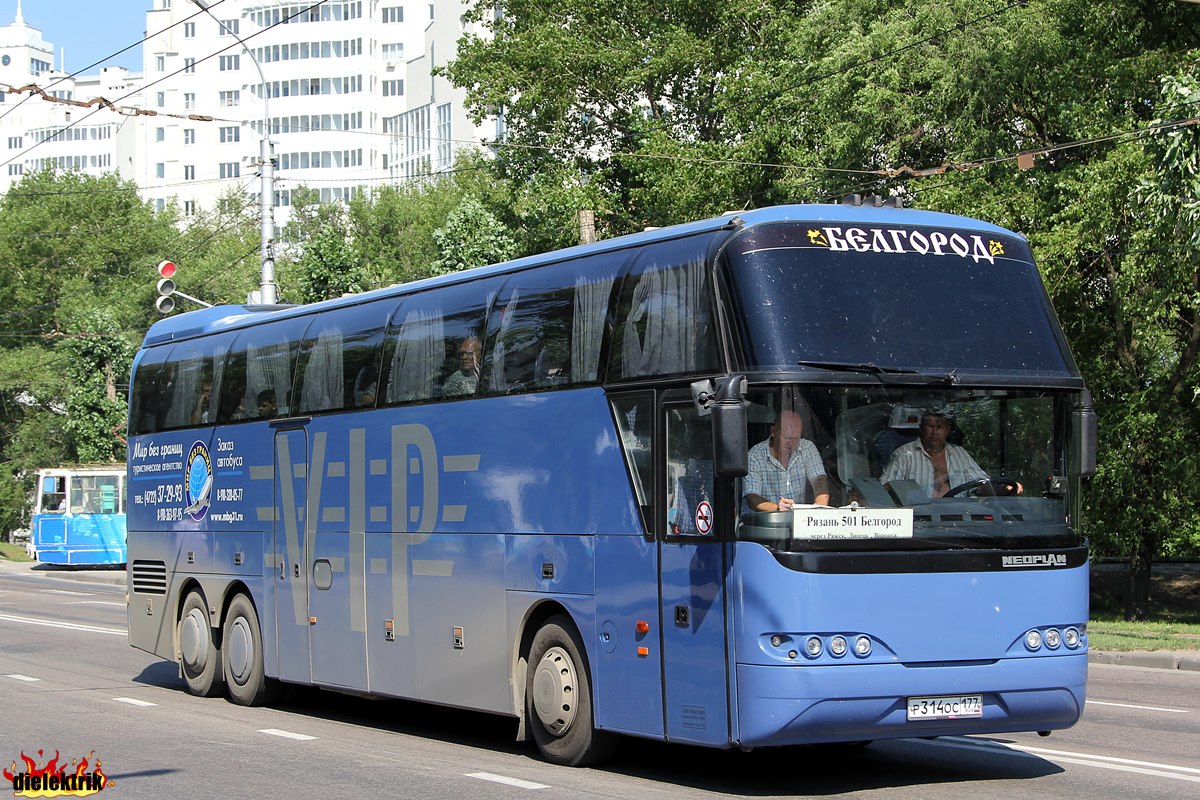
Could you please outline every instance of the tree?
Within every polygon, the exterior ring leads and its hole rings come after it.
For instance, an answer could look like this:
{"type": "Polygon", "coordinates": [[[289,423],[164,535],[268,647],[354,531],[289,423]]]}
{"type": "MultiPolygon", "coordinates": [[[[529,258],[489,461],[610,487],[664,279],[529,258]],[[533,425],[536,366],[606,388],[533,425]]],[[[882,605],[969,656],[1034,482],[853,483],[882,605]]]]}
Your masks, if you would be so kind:
{"type": "Polygon", "coordinates": [[[449,215],[445,225],[432,233],[439,250],[439,257],[432,263],[432,269],[437,273],[443,274],[504,261],[512,257],[515,249],[515,243],[501,222],[478,201],[468,196],[449,215]]]}

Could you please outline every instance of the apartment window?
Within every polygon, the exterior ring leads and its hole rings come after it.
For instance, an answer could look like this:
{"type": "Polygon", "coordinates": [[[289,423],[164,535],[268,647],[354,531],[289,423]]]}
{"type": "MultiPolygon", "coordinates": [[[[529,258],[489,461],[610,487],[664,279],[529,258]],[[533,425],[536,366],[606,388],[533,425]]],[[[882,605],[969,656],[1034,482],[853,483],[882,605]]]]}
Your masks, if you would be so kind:
{"type": "Polygon", "coordinates": [[[156,72],[164,72],[166,67],[165,59],[165,55],[156,55],[155,60],[156,72]]]}
{"type": "Polygon", "coordinates": [[[185,73],[195,73],[195,58],[189,58],[184,58],[184,69],[185,73]]]}
{"type": "Polygon", "coordinates": [[[220,36],[231,35],[236,36],[239,32],[239,19],[227,19],[225,20],[221,20],[221,26],[220,36]]]}
{"type": "Polygon", "coordinates": [[[402,60],[404,56],[404,48],[403,43],[389,43],[382,45],[382,55],[385,60],[402,60]]]}
{"type": "Polygon", "coordinates": [[[220,128],[220,142],[225,143],[236,142],[240,142],[240,128],[237,126],[226,126],[220,128]]]}
{"type": "Polygon", "coordinates": [[[8,145],[9,149],[18,149],[22,148],[23,137],[18,136],[16,137],[8,137],[8,145]]]}
{"type": "Polygon", "coordinates": [[[165,163],[159,161],[155,167],[156,178],[161,179],[165,179],[165,163]]]}
{"type": "Polygon", "coordinates": [[[19,176],[23,174],[23,164],[10,164],[8,168],[8,174],[11,176],[19,176]]]}
{"type": "Polygon", "coordinates": [[[161,198],[157,198],[154,202],[155,202],[155,210],[160,213],[165,212],[165,199],[161,198]]]}
{"type": "Polygon", "coordinates": [[[185,200],[183,204],[183,208],[185,216],[195,216],[196,212],[196,200],[185,200]]]}
{"type": "Polygon", "coordinates": [[[232,90],[228,91],[221,91],[219,94],[219,102],[222,107],[235,107],[239,105],[240,99],[240,94],[239,90],[232,90]]]}
{"type": "Polygon", "coordinates": [[[165,142],[165,128],[161,127],[157,127],[155,130],[155,142],[165,142]]]}
{"type": "Polygon", "coordinates": [[[184,109],[195,109],[195,93],[184,93],[184,109]]]}
{"type": "Polygon", "coordinates": [[[185,22],[183,27],[184,33],[184,38],[195,38],[195,32],[196,30],[194,22],[185,22]]]}
{"type": "Polygon", "coordinates": [[[195,143],[195,129],[183,129],[183,143],[186,145],[190,145],[195,143]]]}
{"type": "Polygon", "coordinates": [[[165,107],[165,92],[156,92],[156,105],[160,108],[165,107]]]}
{"type": "Polygon", "coordinates": [[[219,57],[219,67],[220,71],[233,71],[239,69],[239,64],[240,56],[236,54],[229,55],[223,55],[219,57]]]}
{"type": "Polygon", "coordinates": [[[187,180],[195,180],[195,165],[184,165],[183,171],[184,179],[187,180]]]}
{"type": "Polygon", "coordinates": [[[240,176],[240,162],[226,162],[219,165],[219,177],[223,179],[228,178],[235,178],[240,176]]]}
{"type": "Polygon", "coordinates": [[[392,7],[383,7],[383,23],[401,23],[404,21],[403,6],[394,6],[392,7]]]}
{"type": "Polygon", "coordinates": [[[383,94],[385,97],[392,96],[402,96],[404,93],[404,79],[397,79],[395,80],[387,80],[383,81],[383,94]]]}

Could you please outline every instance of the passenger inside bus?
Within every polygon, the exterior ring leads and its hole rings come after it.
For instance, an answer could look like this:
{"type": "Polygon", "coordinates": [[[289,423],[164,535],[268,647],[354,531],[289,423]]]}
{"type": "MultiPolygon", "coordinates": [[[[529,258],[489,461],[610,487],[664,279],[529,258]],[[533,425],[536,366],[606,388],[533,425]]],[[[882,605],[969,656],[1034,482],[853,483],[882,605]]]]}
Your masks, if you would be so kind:
{"type": "Polygon", "coordinates": [[[815,443],[803,438],[803,423],[799,414],[791,410],[783,410],[777,415],[768,439],[751,447],[748,454],[749,470],[743,485],[743,496],[750,510],[762,512],[785,511],[792,509],[795,504],[808,502],[810,484],[812,489],[812,503],[819,505],[828,505],[830,500],[828,478],[815,443]]]}
{"type": "Polygon", "coordinates": [[[258,418],[265,419],[270,419],[277,416],[278,410],[275,392],[269,388],[260,392],[257,396],[258,418]]]}
{"type": "Polygon", "coordinates": [[[444,394],[449,397],[458,396],[474,395],[477,389],[480,365],[481,344],[479,339],[474,336],[466,336],[458,346],[458,355],[461,367],[447,378],[443,387],[444,394]]]}

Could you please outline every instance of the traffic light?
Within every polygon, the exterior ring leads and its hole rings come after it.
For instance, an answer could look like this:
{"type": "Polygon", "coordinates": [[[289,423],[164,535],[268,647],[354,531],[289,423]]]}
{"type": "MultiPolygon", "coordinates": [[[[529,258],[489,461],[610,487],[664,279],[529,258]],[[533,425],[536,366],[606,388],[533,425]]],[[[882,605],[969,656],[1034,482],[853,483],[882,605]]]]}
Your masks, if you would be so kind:
{"type": "Polygon", "coordinates": [[[159,296],[155,302],[157,310],[164,315],[170,313],[175,307],[175,301],[172,296],[176,290],[176,286],[173,277],[176,271],[176,265],[171,260],[162,260],[157,267],[160,278],[157,283],[157,291],[159,296]]]}

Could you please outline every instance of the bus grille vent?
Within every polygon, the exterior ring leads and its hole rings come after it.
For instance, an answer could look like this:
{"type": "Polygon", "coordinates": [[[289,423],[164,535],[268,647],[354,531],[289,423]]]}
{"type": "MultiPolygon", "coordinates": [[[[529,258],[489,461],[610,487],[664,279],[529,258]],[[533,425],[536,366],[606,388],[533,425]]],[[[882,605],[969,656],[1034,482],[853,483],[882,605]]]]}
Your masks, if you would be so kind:
{"type": "Polygon", "coordinates": [[[132,584],[134,593],[165,595],[167,586],[166,567],[165,563],[161,561],[145,561],[135,560],[132,565],[132,584]]]}

